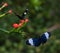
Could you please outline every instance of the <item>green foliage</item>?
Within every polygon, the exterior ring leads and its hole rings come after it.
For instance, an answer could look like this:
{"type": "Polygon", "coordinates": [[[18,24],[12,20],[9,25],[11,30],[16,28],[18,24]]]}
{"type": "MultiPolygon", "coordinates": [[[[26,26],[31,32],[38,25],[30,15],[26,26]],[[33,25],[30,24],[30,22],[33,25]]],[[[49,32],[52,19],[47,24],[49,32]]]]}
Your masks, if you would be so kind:
{"type": "Polygon", "coordinates": [[[46,31],[47,31],[47,27],[48,28],[54,24],[59,23],[60,23],[60,1],[58,0],[0,0],[0,4],[3,2],[7,2],[9,5],[9,7],[4,8],[0,14],[4,13],[6,11],[11,8],[14,10],[12,11],[15,11],[19,14],[21,15],[26,8],[30,9],[29,10],[29,12],[27,16],[29,18],[29,22],[22,32],[23,31],[25,32],[21,34],[16,32],[15,34],[15,32],[10,34],[6,34],[9,33],[9,29],[10,31],[13,27],[12,26],[13,23],[18,23],[19,20],[14,14],[8,15],[5,16],[0,19],[0,46],[1,44],[0,49],[0,53],[60,53],[60,29],[58,29],[52,32],[52,36],[51,37],[47,42],[46,44],[42,45],[40,45],[40,46],[36,48],[37,47],[28,46],[25,44],[25,40],[31,37],[39,37],[40,35],[41,34],[46,31]],[[3,32],[4,31],[6,32],[3,32]]]}

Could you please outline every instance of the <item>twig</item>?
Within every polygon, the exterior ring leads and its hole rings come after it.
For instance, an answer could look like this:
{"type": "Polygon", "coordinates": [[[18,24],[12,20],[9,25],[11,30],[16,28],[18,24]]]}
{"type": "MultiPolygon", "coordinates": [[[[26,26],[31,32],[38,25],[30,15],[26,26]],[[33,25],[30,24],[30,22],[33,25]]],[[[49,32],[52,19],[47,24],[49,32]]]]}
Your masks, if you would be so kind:
{"type": "Polygon", "coordinates": [[[50,32],[51,32],[59,28],[60,28],[60,25],[58,24],[56,24],[51,27],[46,30],[50,32]]]}

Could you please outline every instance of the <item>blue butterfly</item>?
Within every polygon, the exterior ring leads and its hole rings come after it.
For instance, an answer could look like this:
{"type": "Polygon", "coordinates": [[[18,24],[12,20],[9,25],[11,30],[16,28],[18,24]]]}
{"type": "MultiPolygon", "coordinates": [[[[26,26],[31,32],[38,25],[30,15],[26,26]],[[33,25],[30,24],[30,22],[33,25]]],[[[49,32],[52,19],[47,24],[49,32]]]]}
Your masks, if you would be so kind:
{"type": "Polygon", "coordinates": [[[38,38],[31,38],[26,41],[27,46],[28,45],[35,46],[40,46],[38,45],[46,43],[49,38],[51,35],[51,33],[49,32],[44,32],[46,33],[42,34],[42,36],[38,38]]]}
{"type": "Polygon", "coordinates": [[[13,13],[20,19],[24,19],[27,13],[28,13],[28,9],[26,9],[22,15],[23,16],[21,16],[15,12],[13,13]]]}

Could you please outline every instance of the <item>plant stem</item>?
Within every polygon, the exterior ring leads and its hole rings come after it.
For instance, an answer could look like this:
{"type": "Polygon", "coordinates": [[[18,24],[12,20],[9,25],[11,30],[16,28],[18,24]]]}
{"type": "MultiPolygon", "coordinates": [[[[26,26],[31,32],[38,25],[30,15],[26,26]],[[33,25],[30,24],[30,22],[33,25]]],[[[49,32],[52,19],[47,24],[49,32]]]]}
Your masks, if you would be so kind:
{"type": "Polygon", "coordinates": [[[9,31],[5,30],[0,28],[0,31],[2,31],[9,34],[9,31]]]}

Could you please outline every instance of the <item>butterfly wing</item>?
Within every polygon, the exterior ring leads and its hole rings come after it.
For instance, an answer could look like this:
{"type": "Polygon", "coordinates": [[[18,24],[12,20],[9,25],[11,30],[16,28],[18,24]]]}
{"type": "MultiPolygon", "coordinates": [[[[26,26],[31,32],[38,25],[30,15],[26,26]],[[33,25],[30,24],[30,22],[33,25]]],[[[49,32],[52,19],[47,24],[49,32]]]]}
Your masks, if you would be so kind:
{"type": "Polygon", "coordinates": [[[27,14],[28,12],[28,9],[26,9],[22,15],[22,16],[24,19],[27,14]]]}
{"type": "Polygon", "coordinates": [[[20,19],[24,19],[22,17],[15,12],[13,13],[20,19]]]}
{"type": "Polygon", "coordinates": [[[51,35],[51,33],[49,32],[44,32],[46,33],[42,34],[41,38],[39,39],[42,40],[42,44],[46,43],[49,38],[51,35]]]}
{"type": "Polygon", "coordinates": [[[39,46],[42,42],[42,44],[46,43],[50,36],[51,36],[50,32],[44,32],[46,33],[42,34],[42,36],[38,38],[29,38],[26,42],[27,45],[35,46],[39,46]]]}
{"type": "Polygon", "coordinates": [[[14,14],[20,19],[24,19],[28,11],[28,9],[26,9],[22,15],[23,16],[18,15],[15,11],[14,14]]]}
{"type": "Polygon", "coordinates": [[[28,45],[35,46],[39,46],[41,44],[41,40],[38,38],[31,38],[27,40],[26,43],[28,45]]]}

